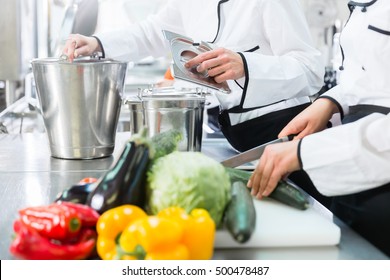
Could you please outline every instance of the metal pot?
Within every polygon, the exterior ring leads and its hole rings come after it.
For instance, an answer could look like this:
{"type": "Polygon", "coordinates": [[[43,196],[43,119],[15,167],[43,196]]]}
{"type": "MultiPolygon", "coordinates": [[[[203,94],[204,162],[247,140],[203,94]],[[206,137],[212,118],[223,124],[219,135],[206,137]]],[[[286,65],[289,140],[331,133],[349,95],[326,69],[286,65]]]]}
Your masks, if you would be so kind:
{"type": "Polygon", "coordinates": [[[181,151],[200,151],[201,147],[203,128],[203,116],[205,101],[205,94],[197,90],[186,90],[188,89],[179,90],[171,88],[163,88],[161,89],[151,89],[140,91],[137,96],[127,98],[124,102],[130,111],[130,129],[131,133],[138,133],[142,127],[146,127],[150,137],[162,132],[168,131],[172,129],[180,131],[184,137],[177,148],[181,151]]]}
{"type": "Polygon", "coordinates": [[[50,144],[51,153],[53,157],[69,159],[88,159],[104,157],[112,154],[115,146],[115,137],[122,101],[122,95],[127,67],[127,63],[106,59],[85,58],[77,59],[71,62],[61,58],[48,58],[32,60],[32,66],[40,107],[50,144]]]}

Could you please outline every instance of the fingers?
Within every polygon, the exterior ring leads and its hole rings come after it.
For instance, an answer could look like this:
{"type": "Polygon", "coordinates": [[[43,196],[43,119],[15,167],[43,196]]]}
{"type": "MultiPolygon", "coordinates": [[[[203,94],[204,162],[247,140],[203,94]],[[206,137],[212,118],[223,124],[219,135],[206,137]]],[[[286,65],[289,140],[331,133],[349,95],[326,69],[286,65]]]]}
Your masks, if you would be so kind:
{"type": "Polygon", "coordinates": [[[240,55],[232,51],[223,48],[219,48],[214,50],[203,53],[198,55],[194,58],[188,61],[185,65],[185,67],[190,68],[196,67],[196,70],[200,73],[205,73],[205,75],[213,78],[217,83],[221,83],[229,80],[233,80],[241,78],[245,76],[245,73],[242,59],[240,55]]]}
{"type": "Polygon", "coordinates": [[[305,127],[298,126],[297,121],[298,123],[297,119],[293,119],[281,130],[278,136],[278,138],[280,138],[289,135],[296,135],[297,139],[300,134],[305,128],[305,127]]]}
{"type": "Polygon", "coordinates": [[[267,146],[247,184],[248,188],[252,188],[251,193],[254,196],[259,199],[265,196],[269,196],[275,188],[280,180],[288,174],[299,169],[300,167],[297,153],[299,141],[291,141],[284,143],[280,143],[267,146]]]}
{"type": "Polygon", "coordinates": [[[76,49],[75,49],[74,53],[74,57],[76,58],[82,56],[90,55],[92,53],[89,51],[89,47],[87,45],[83,45],[85,46],[79,47],[76,49]]]}
{"type": "Polygon", "coordinates": [[[263,186],[264,184],[267,180],[265,177],[267,176],[267,172],[269,172],[269,166],[267,167],[268,160],[267,159],[267,154],[265,150],[257,165],[253,173],[248,182],[247,186],[251,188],[252,188],[251,193],[254,197],[261,199],[264,188],[263,186]]]}
{"type": "MultiPolygon", "coordinates": [[[[194,67],[201,64],[203,62],[217,57],[219,55],[215,52],[217,51],[209,51],[198,55],[192,59],[185,63],[185,67],[190,68],[194,67]]],[[[207,70],[209,68],[205,68],[201,71],[207,70]]]]}
{"type": "Polygon", "coordinates": [[[70,61],[73,61],[75,57],[76,58],[81,56],[90,55],[94,52],[97,47],[98,43],[97,42],[95,43],[96,39],[92,37],[88,37],[77,34],[71,34],[67,40],[63,49],[63,53],[67,56],[70,61]]]}
{"type": "Polygon", "coordinates": [[[258,164],[255,171],[252,175],[248,183],[248,187],[252,188],[251,194],[257,198],[261,200],[264,196],[268,196],[273,190],[278,182],[280,178],[275,171],[275,165],[273,157],[268,157],[266,153],[265,155],[263,155],[258,164]]]}
{"type": "Polygon", "coordinates": [[[65,46],[63,50],[63,54],[67,56],[68,59],[71,63],[74,59],[74,58],[78,56],[78,55],[76,52],[76,51],[78,47],[78,43],[76,39],[72,37],[71,37],[66,40],[65,46]]]}
{"type": "Polygon", "coordinates": [[[228,64],[224,64],[216,67],[212,67],[207,70],[210,77],[213,77],[216,82],[219,83],[225,82],[225,81],[234,79],[235,75],[234,69],[233,71],[228,64]]]}
{"type": "Polygon", "coordinates": [[[264,162],[261,166],[261,173],[259,172],[260,177],[261,175],[260,183],[260,187],[256,196],[256,197],[260,199],[265,195],[265,190],[270,187],[268,186],[270,177],[274,168],[274,166],[272,158],[266,161],[261,161],[264,162]]]}

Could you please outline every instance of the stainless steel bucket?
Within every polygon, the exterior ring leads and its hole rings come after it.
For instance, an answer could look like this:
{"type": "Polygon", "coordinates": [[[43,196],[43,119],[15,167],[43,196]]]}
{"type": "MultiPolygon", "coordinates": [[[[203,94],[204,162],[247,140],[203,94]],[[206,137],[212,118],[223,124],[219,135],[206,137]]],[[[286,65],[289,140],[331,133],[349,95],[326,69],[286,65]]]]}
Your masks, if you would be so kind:
{"type": "Polygon", "coordinates": [[[146,127],[150,137],[159,133],[173,129],[181,132],[183,136],[178,148],[181,151],[200,151],[201,147],[203,130],[203,116],[205,101],[205,94],[201,92],[192,90],[159,89],[145,90],[139,92],[138,96],[129,97],[124,102],[127,106],[130,112],[130,129],[131,133],[138,133],[142,127],[146,127]]]}
{"type": "Polygon", "coordinates": [[[114,149],[116,132],[122,101],[122,95],[127,67],[127,63],[106,59],[81,58],[70,62],[60,58],[34,59],[32,65],[39,103],[50,145],[51,155],[58,158],[73,159],[90,159],[103,157],[111,155],[114,149]]]}

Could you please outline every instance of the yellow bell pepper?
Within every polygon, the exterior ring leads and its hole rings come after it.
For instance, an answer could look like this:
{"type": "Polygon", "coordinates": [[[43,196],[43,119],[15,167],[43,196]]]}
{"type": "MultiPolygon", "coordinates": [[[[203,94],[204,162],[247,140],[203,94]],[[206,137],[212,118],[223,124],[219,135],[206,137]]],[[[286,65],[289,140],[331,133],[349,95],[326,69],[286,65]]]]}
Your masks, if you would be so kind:
{"type": "Polygon", "coordinates": [[[98,255],[104,260],[119,259],[135,259],[135,257],[131,257],[122,255],[118,251],[117,240],[125,228],[132,222],[148,215],[142,209],[134,205],[123,205],[118,207],[113,208],[103,213],[98,219],[96,227],[98,235],[96,246],[98,255]]]}
{"type": "Polygon", "coordinates": [[[213,252],[216,225],[207,211],[203,209],[195,209],[189,214],[182,208],[176,207],[172,207],[164,209],[155,216],[148,216],[141,208],[131,205],[125,205],[108,210],[103,213],[100,217],[97,223],[97,230],[98,234],[97,245],[97,251],[99,256],[103,259],[134,259],[157,260],[196,260],[211,259],[213,252]]]}
{"type": "Polygon", "coordinates": [[[125,255],[134,256],[138,259],[153,260],[187,260],[189,257],[189,253],[187,247],[182,243],[183,237],[183,227],[175,220],[163,217],[149,216],[137,220],[130,224],[123,232],[119,239],[119,244],[123,254],[125,255]]]}
{"type": "Polygon", "coordinates": [[[183,226],[184,230],[183,237],[183,244],[189,249],[189,259],[194,260],[204,260],[211,259],[213,252],[216,226],[206,209],[194,209],[188,215],[183,208],[177,207],[169,207],[159,212],[157,216],[173,219],[183,226]]]}

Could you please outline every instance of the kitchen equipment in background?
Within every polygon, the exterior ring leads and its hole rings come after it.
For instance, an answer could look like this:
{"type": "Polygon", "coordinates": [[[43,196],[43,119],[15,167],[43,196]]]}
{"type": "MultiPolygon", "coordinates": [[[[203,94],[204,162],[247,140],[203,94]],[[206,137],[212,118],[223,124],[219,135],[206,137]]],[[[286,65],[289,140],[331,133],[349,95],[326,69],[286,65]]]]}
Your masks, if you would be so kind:
{"type": "Polygon", "coordinates": [[[349,16],[348,0],[301,0],[302,4],[316,48],[321,51],[325,68],[324,84],[322,88],[317,94],[320,95],[337,85],[339,72],[338,70],[341,58],[338,36],[349,16]]]}
{"type": "Polygon", "coordinates": [[[203,114],[205,102],[205,94],[198,89],[186,89],[162,88],[155,88],[153,89],[140,90],[137,96],[132,96],[126,99],[124,103],[128,108],[130,112],[130,129],[131,133],[138,133],[142,127],[147,127],[148,132],[150,137],[162,132],[168,131],[172,129],[180,131],[184,138],[179,142],[178,149],[182,151],[200,151],[201,147],[203,128],[203,114]]]}
{"type": "Polygon", "coordinates": [[[56,158],[73,159],[90,159],[103,157],[111,155],[114,149],[116,130],[122,102],[122,96],[127,67],[127,63],[107,59],[87,58],[76,58],[72,63],[62,58],[54,58],[36,59],[32,61],[32,66],[39,103],[50,145],[51,155],[56,158]]]}
{"type": "Polygon", "coordinates": [[[0,94],[5,94],[0,99],[5,99],[2,107],[7,107],[19,99],[23,94],[23,82],[24,76],[29,70],[29,61],[36,56],[38,43],[36,34],[38,25],[36,13],[38,0],[30,0],[28,1],[18,0],[12,1],[2,1],[0,12],[0,28],[2,31],[0,38],[0,82],[4,84],[4,90],[0,90],[0,94]]]}
{"type": "Polygon", "coordinates": [[[327,67],[331,65],[332,56],[332,52],[334,29],[334,25],[338,17],[338,8],[336,2],[341,1],[331,0],[304,0],[303,5],[306,17],[309,24],[314,41],[316,46],[322,53],[324,60],[325,66],[327,67]]]}
{"type": "Polygon", "coordinates": [[[236,155],[222,161],[220,163],[226,167],[237,167],[249,162],[254,161],[259,159],[263,153],[265,148],[269,145],[272,144],[285,142],[289,141],[293,139],[294,135],[288,135],[290,136],[285,136],[271,141],[236,155]]]}
{"type": "Polygon", "coordinates": [[[197,71],[195,67],[191,69],[187,69],[184,64],[191,59],[204,52],[212,50],[212,47],[206,42],[195,43],[192,39],[163,29],[163,33],[166,39],[169,40],[173,61],[172,70],[173,68],[173,74],[175,78],[205,86],[218,91],[226,93],[230,93],[230,89],[226,82],[220,83],[215,82],[213,78],[209,77],[207,71],[201,73],[197,71]]]}

